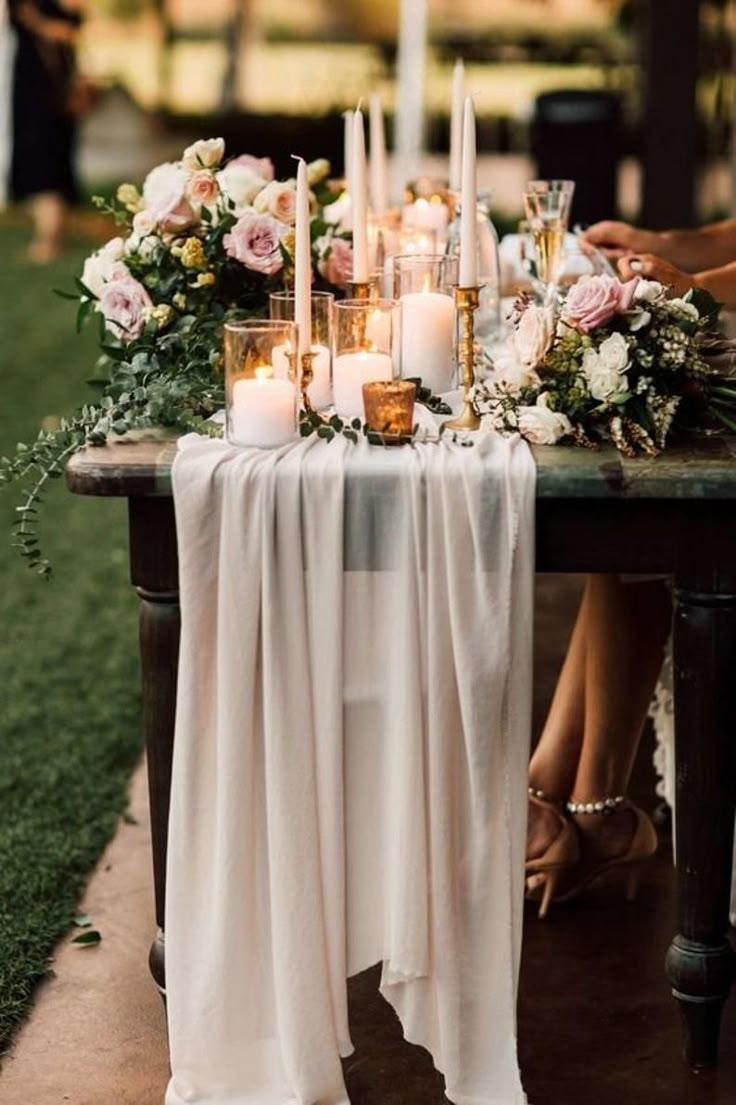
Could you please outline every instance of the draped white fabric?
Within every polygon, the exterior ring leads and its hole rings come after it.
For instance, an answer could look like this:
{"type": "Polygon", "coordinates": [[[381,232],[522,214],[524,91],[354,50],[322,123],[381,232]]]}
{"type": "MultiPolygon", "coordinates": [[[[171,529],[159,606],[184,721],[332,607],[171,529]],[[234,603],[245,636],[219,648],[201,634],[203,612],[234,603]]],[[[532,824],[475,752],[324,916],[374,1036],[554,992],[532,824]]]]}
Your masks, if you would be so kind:
{"type": "Polygon", "coordinates": [[[327,443],[312,438],[270,453],[185,438],[172,474],[180,551],[182,634],[169,844],[166,922],[167,991],[172,1071],[166,1105],[341,1105],[348,1101],[339,1058],[351,1052],[345,977],[382,960],[381,991],[397,1011],[408,1039],[428,1047],[456,1105],[523,1105],[516,1053],[515,1008],[520,949],[531,687],[534,465],[524,443],[487,434],[471,449],[447,442],[384,450],[340,439],[327,443]]]}

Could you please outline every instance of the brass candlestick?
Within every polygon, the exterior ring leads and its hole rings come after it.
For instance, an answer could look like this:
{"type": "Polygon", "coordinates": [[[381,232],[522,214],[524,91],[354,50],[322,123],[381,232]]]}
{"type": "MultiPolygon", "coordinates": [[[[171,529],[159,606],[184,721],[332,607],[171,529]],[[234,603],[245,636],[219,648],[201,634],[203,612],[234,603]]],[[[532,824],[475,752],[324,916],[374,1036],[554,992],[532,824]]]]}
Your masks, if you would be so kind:
{"type": "Polygon", "coordinates": [[[366,301],[370,300],[370,290],[371,286],[369,281],[362,282],[350,281],[350,298],[357,300],[366,301]]]}
{"type": "Polygon", "coordinates": [[[464,393],[464,405],[462,413],[457,418],[443,423],[443,428],[455,430],[477,430],[480,425],[480,418],[471,398],[470,394],[475,382],[474,349],[474,314],[479,304],[479,286],[471,287],[456,287],[454,291],[460,331],[458,345],[458,355],[461,368],[464,393]]]}
{"type": "Polygon", "coordinates": [[[289,378],[299,386],[301,393],[301,406],[308,414],[313,410],[308,394],[308,389],[313,380],[313,361],[314,355],[312,351],[302,353],[300,363],[301,371],[297,373],[297,353],[293,351],[287,354],[289,365],[289,378]]]}

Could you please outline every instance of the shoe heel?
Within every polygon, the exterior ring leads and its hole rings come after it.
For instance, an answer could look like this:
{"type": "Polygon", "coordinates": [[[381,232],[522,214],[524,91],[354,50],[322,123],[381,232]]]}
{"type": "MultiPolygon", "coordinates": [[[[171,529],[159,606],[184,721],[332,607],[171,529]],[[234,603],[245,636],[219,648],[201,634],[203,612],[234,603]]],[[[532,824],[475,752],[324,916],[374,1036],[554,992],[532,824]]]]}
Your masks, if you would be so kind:
{"type": "Polygon", "coordinates": [[[554,895],[560,876],[560,869],[554,869],[547,872],[544,879],[543,891],[537,918],[542,921],[546,916],[554,895]]]}

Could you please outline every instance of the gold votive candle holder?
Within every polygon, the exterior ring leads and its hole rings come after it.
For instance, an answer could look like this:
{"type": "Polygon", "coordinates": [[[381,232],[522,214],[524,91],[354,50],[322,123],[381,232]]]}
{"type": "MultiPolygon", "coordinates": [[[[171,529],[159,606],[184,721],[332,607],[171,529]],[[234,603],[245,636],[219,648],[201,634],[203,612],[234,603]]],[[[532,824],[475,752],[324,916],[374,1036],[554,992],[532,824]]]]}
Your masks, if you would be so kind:
{"type": "Polygon", "coordinates": [[[362,387],[365,419],[369,429],[383,438],[388,443],[401,443],[410,439],[413,431],[413,420],[416,391],[416,386],[413,382],[401,380],[365,382],[362,387]]]}

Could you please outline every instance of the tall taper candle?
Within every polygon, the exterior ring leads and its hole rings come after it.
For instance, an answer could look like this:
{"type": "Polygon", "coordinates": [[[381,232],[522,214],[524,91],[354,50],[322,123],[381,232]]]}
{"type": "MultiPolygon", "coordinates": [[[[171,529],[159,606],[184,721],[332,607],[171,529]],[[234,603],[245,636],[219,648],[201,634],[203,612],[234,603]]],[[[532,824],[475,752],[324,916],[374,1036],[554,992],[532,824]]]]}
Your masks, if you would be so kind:
{"type": "Polygon", "coordinates": [[[475,114],[473,100],[469,97],[465,99],[463,134],[461,199],[461,224],[459,270],[459,287],[475,287],[477,283],[477,191],[475,114]]]}
{"type": "Polygon", "coordinates": [[[384,122],[381,99],[377,93],[370,97],[370,196],[371,206],[374,214],[382,214],[388,208],[387,191],[386,158],[384,122]]]}
{"type": "Polygon", "coordinates": [[[426,69],[428,6],[428,0],[399,0],[399,34],[397,56],[397,92],[395,121],[394,166],[393,193],[396,198],[403,196],[407,181],[420,175],[424,132],[425,75],[426,69]]]}
{"type": "Polygon", "coordinates": [[[449,183],[450,189],[458,193],[461,187],[463,115],[465,96],[465,77],[464,62],[459,58],[455,64],[453,72],[451,109],[450,132],[450,150],[449,183]]]}
{"type": "Polygon", "coordinates": [[[365,138],[363,116],[359,108],[354,112],[353,123],[352,169],[351,187],[352,191],[353,235],[353,283],[367,283],[369,276],[367,231],[367,192],[365,138]]]}
{"type": "Polygon", "coordinates": [[[350,109],[343,111],[344,129],[344,178],[347,190],[350,192],[352,188],[352,158],[353,136],[353,113],[350,109]]]}
{"type": "Polygon", "coordinates": [[[295,240],[295,270],[294,283],[295,305],[295,320],[298,325],[299,351],[300,355],[311,350],[312,327],[311,320],[311,247],[309,189],[305,159],[299,159],[297,177],[295,240]]]}

